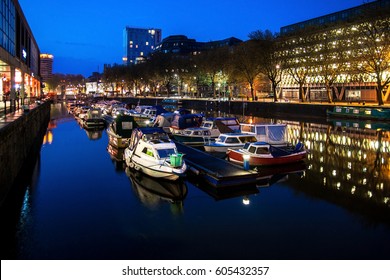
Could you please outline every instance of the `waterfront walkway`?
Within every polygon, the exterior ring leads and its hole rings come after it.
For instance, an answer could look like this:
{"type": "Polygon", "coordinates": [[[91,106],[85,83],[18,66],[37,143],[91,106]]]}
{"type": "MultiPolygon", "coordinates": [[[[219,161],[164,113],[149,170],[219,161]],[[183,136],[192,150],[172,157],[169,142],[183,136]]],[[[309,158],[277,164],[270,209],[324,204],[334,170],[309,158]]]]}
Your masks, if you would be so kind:
{"type": "MultiPolygon", "coordinates": [[[[17,103],[16,104],[15,108],[13,107],[11,108],[10,100],[5,102],[0,102],[0,129],[1,129],[6,126],[10,123],[22,116],[25,112],[22,105],[17,103]]],[[[30,110],[34,108],[38,105],[37,103],[33,103],[25,106],[28,106],[28,110],[30,110]]]]}

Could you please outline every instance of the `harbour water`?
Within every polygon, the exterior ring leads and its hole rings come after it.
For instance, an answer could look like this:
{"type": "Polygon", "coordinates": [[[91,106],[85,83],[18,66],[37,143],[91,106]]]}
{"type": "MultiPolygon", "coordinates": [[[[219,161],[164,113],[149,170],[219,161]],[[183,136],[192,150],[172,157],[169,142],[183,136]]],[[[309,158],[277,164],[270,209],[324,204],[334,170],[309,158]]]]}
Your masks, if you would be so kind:
{"type": "MultiPolygon", "coordinates": [[[[81,128],[71,115],[67,115],[64,104],[56,104],[52,110],[53,116],[43,143],[40,156],[16,186],[20,193],[11,197],[1,210],[3,236],[2,241],[2,259],[219,259],[390,259],[390,131],[372,129],[375,124],[363,124],[361,129],[356,123],[329,122],[315,123],[278,120],[289,124],[289,140],[303,142],[310,152],[305,163],[281,168],[259,168],[258,186],[247,188],[238,187],[227,191],[217,191],[205,183],[189,178],[173,183],[154,179],[127,169],[121,161],[121,152],[110,146],[105,130],[88,132],[81,128]]],[[[254,117],[253,122],[265,121],[254,117]]]]}

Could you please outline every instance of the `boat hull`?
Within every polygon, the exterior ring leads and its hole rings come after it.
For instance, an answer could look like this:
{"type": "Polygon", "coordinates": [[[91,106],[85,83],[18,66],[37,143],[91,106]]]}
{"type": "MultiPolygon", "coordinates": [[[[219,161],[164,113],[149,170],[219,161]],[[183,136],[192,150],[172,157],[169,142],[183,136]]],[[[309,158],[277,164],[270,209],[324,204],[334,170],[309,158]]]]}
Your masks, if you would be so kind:
{"type": "Polygon", "coordinates": [[[128,146],[129,142],[129,138],[123,138],[117,135],[114,135],[108,134],[109,142],[111,145],[117,148],[126,148],[128,146]]]}
{"type": "Polygon", "coordinates": [[[244,155],[249,155],[249,166],[262,166],[281,165],[288,164],[301,161],[306,158],[306,150],[289,155],[285,156],[275,157],[269,154],[261,155],[249,154],[240,149],[236,150],[228,149],[227,154],[228,160],[237,163],[244,164],[244,155]]]}
{"type": "Polygon", "coordinates": [[[185,163],[183,162],[182,166],[178,168],[174,168],[166,166],[162,164],[158,164],[158,163],[145,160],[142,158],[132,154],[133,153],[126,148],[124,156],[126,165],[149,176],[156,178],[168,180],[176,180],[180,178],[185,176],[185,174],[187,167],[185,163]]]}
{"type": "Polygon", "coordinates": [[[221,145],[209,144],[205,144],[204,147],[205,151],[208,152],[222,153],[226,153],[228,149],[237,149],[243,147],[243,145],[231,146],[221,145]]]}

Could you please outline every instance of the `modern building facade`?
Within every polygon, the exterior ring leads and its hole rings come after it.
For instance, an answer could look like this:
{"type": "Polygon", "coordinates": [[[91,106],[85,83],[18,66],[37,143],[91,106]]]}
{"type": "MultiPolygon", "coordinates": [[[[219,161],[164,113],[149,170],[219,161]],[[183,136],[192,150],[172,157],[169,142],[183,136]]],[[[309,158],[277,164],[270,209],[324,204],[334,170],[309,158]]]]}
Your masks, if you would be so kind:
{"type": "MultiPolygon", "coordinates": [[[[390,0],[378,0],[355,7],[280,28],[280,41],[281,45],[280,60],[285,69],[280,86],[281,97],[293,100],[328,100],[330,95],[331,100],[348,101],[376,102],[378,97],[377,92],[377,81],[376,76],[382,76],[383,80],[390,78],[390,48],[389,44],[390,0]],[[376,33],[369,36],[369,28],[374,25],[378,26],[376,33]],[[375,69],[369,70],[374,64],[383,66],[377,74],[375,69]]],[[[384,102],[389,101],[390,87],[381,88],[384,98],[384,102]]]]}
{"type": "Polygon", "coordinates": [[[126,27],[123,32],[123,39],[124,55],[122,59],[124,64],[128,65],[135,64],[141,61],[151,53],[155,50],[156,46],[161,42],[162,34],[161,29],[151,28],[144,28],[126,27]]]}
{"type": "Polygon", "coordinates": [[[42,81],[42,82],[46,82],[52,78],[53,76],[53,64],[54,56],[51,54],[40,54],[40,70],[42,81]]]}
{"type": "Polygon", "coordinates": [[[0,65],[0,74],[2,78],[0,84],[0,96],[8,99],[15,100],[17,96],[24,97],[32,97],[39,96],[41,92],[40,67],[40,50],[21,8],[17,0],[0,0],[0,65]]]}

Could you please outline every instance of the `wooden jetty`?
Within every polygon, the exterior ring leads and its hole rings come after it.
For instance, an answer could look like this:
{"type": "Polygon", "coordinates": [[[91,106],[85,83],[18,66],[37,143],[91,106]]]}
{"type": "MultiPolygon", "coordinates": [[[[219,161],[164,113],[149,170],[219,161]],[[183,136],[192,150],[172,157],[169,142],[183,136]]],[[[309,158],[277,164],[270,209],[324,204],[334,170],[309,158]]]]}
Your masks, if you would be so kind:
{"type": "Polygon", "coordinates": [[[233,164],[223,159],[218,158],[200,150],[177,142],[175,142],[179,152],[185,154],[184,159],[189,167],[189,171],[202,178],[214,187],[226,187],[241,186],[256,185],[258,174],[257,172],[250,170],[244,170],[243,167],[233,164]]]}

